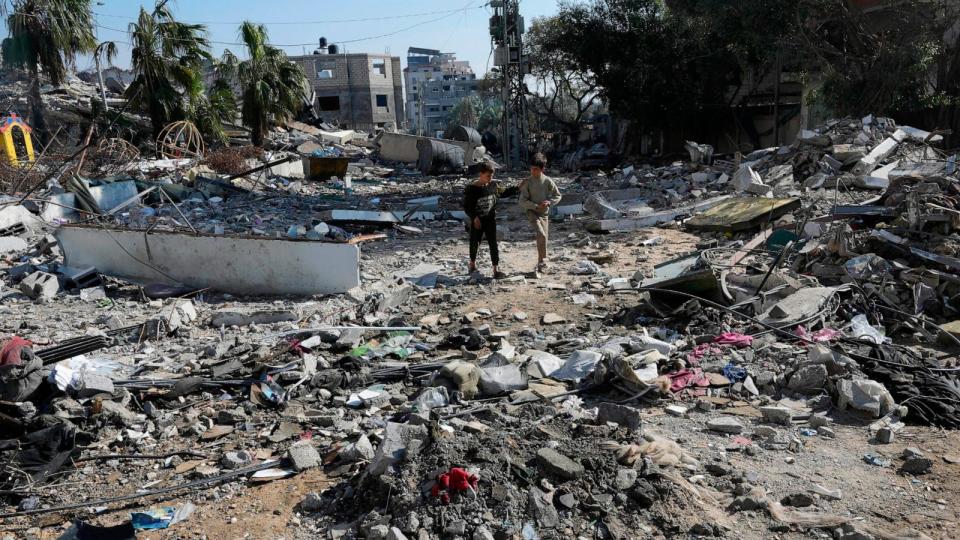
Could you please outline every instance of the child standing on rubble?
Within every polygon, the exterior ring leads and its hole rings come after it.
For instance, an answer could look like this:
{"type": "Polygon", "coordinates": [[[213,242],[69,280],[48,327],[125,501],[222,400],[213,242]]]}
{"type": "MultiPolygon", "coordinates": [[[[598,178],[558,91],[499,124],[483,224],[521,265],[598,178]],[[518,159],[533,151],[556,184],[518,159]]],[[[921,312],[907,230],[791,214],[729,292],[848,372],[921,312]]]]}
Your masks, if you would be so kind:
{"type": "Polygon", "coordinates": [[[499,253],[497,237],[495,208],[498,194],[497,186],[493,179],[494,167],[488,162],[483,162],[478,165],[478,179],[466,187],[463,206],[469,222],[469,272],[477,272],[476,258],[481,240],[485,237],[488,243],[493,270],[493,277],[498,280],[507,276],[499,270],[499,253]]]}
{"type": "Polygon", "coordinates": [[[551,207],[559,203],[561,199],[561,194],[554,181],[545,175],[546,159],[542,153],[536,153],[530,161],[530,177],[523,181],[519,189],[519,205],[524,209],[527,219],[534,228],[538,257],[535,273],[544,272],[547,268],[547,249],[549,222],[548,214],[551,207]]]}

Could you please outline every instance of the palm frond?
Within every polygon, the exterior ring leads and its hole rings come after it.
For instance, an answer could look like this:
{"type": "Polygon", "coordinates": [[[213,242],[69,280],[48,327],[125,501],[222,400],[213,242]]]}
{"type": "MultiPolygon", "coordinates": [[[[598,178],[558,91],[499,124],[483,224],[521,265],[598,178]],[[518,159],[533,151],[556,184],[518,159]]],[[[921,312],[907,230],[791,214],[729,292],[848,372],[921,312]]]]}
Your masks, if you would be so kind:
{"type": "Polygon", "coordinates": [[[134,82],[128,89],[128,95],[138,95],[138,105],[150,114],[155,133],[173,121],[186,119],[195,121],[204,133],[218,138],[223,134],[217,119],[211,120],[203,83],[204,68],[212,59],[205,25],[177,22],[170,7],[161,1],[150,12],[141,7],[137,20],[128,27],[132,45],[131,66],[136,75],[134,82]]]}

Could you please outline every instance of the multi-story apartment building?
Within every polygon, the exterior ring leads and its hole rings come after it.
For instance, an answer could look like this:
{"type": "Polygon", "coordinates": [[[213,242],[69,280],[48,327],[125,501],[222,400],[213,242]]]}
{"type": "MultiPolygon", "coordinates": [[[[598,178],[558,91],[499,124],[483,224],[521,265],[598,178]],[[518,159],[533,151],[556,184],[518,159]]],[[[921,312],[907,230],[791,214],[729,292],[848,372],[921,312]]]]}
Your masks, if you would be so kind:
{"type": "Polygon", "coordinates": [[[407,129],[411,132],[427,136],[439,136],[447,127],[447,119],[450,112],[462,99],[476,93],[478,82],[475,74],[467,61],[458,61],[453,53],[442,53],[438,50],[411,47],[408,49],[407,66],[403,71],[406,93],[407,129]]]}

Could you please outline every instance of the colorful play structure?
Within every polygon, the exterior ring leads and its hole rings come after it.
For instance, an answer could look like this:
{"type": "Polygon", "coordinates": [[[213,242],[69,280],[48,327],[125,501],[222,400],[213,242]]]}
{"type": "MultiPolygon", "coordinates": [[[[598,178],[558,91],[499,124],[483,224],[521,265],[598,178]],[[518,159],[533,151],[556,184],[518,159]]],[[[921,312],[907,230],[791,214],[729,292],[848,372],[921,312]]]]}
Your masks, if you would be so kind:
{"type": "Polygon", "coordinates": [[[3,151],[8,161],[15,166],[26,163],[34,162],[35,157],[31,137],[31,128],[14,112],[9,115],[0,119],[0,142],[2,142],[3,151]],[[18,153],[15,134],[19,132],[27,156],[19,156],[18,153]]]}

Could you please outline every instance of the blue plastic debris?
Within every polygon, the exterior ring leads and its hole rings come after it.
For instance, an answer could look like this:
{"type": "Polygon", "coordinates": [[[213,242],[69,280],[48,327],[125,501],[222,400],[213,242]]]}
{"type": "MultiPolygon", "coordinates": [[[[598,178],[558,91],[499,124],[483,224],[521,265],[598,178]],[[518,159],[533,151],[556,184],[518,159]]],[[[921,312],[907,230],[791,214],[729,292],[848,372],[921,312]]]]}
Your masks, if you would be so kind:
{"type": "Polygon", "coordinates": [[[134,528],[140,530],[165,529],[169,526],[176,512],[176,507],[165,507],[155,508],[142,512],[135,512],[131,513],[131,520],[134,528]]]}
{"type": "Polygon", "coordinates": [[[866,453],[863,457],[864,462],[876,466],[883,467],[887,467],[891,466],[891,462],[879,456],[870,453],[866,453]]]}
{"type": "Polygon", "coordinates": [[[314,157],[341,157],[342,153],[339,148],[333,147],[325,147],[315,150],[311,155],[314,157]]]}
{"type": "Polygon", "coordinates": [[[732,383],[741,382],[745,380],[748,374],[747,370],[744,368],[731,363],[724,366],[722,371],[724,376],[732,383]]]}
{"type": "Polygon", "coordinates": [[[134,529],[141,530],[165,529],[170,526],[186,519],[192,514],[196,507],[192,503],[188,502],[178,508],[171,506],[154,508],[141,512],[131,512],[131,523],[134,529]]]}

